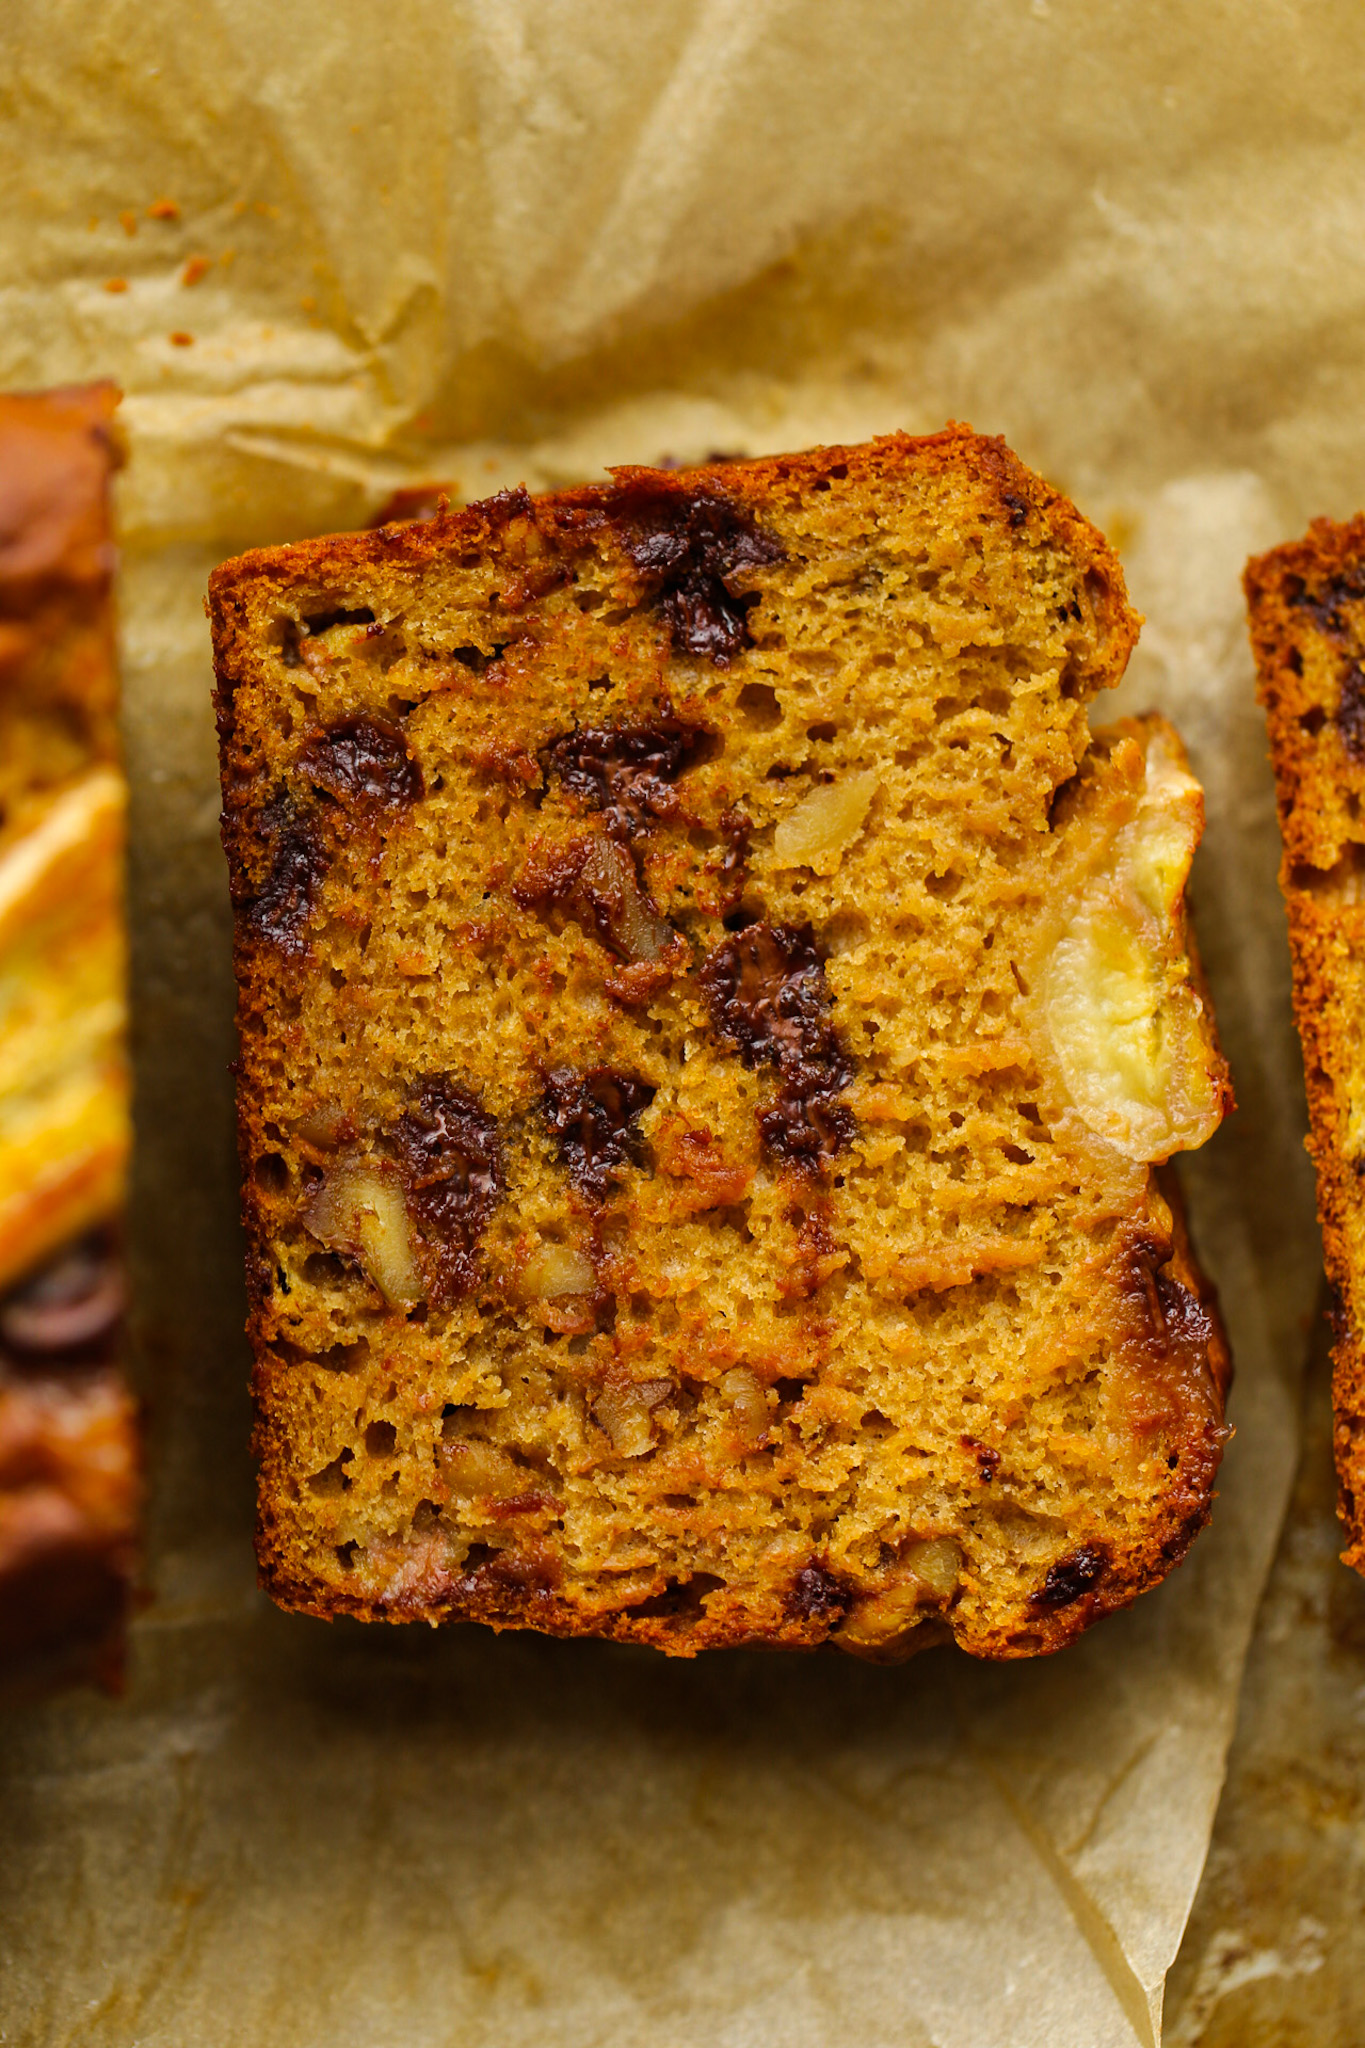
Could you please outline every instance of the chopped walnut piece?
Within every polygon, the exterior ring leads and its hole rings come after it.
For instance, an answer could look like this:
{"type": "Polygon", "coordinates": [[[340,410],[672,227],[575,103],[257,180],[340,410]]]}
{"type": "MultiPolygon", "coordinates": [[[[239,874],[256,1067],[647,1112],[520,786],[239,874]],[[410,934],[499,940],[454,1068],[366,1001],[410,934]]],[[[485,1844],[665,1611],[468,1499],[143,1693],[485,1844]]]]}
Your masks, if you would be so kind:
{"type": "Polygon", "coordinates": [[[767,1430],[769,1419],[769,1406],[766,1391],[754,1373],[745,1367],[736,1367],[727,1371],[720,1380],[721,1391],[730,1407],[736,1423],[744,1436],[752,1440],[760,1438],[767,1430]]]}
{"type": "Polygon", "coordinates": [[[550,1299],[593,1292],[596,1285],[596,1275],[590,1260],[580,1251],[571,1246],[544,1240],[531,1255],[520,1276],[520,1291],[526,1300],[550,1299]]]}
{"type": "Polygon", "coordinates": [[[960,1578],[963,1560],[961,1550],[954,1540],[945,1537],[916,1542],[908,1547],[904,1561],[910,1573],[932,1596],[940,1600],[947,1600],[956,1589],[960,1578]]]}
{"type": "Polygon", "coordinates": [[[874,771],[865,771],[813,788],[794,808],[779,819],[774,832],[773,851],[777,867],[816,866],[821,873],[833,872],[845,850],[861,833],[879,784],[874,771]]]}
{"type": "Polygon", "coordinates": [[[618,1455],[636,1458],[651,1449],[655,1439],[651,1414],[675,1389],[672,1380],[656,1380],[636,1383],[608,1383],[593,1405],[594,1417],[609,1437],[618,1455]]]}
{"type": "Polygon", "coordinates": [[[342,1159],[328,1172],[304,1213],[304,1225],[317,1241],[359,1262],[391,1305],[413,1305],[422,1299],[425,1291],[402,1187],[394,1170],[385,1164],[353,1155],[342,1159]]]}
{"type": "Polygon", "coordinates": [[[626,846],[603,834],[543,849],[529,863],[512,891],[515,902],[542,911],[559,904],[601,939],[606,946],[631,965],[660,963],[672,949],[683,950],[679,936],[657,911],[642,886],[633,855],[626,846]]]}
{"type": "Polygon", "coordinates": [[[618,952],[629,961],[657,961],[675,937],[672,927],[656,913],[642,889],[632,855],[614,839],[595,837],[580,873],[580,886],[591,905],[595,920],[618,952]]]}
{"type": "Polygon", "coordinates": [[[529,1473],[503,1449],[484,1440],[457,1438],[440,1444],[438,1454],[442,1473],[454,1494],[467,1497],[480,1496],[495,1499],[509,1498],[526,1491],[529,1473]]]}

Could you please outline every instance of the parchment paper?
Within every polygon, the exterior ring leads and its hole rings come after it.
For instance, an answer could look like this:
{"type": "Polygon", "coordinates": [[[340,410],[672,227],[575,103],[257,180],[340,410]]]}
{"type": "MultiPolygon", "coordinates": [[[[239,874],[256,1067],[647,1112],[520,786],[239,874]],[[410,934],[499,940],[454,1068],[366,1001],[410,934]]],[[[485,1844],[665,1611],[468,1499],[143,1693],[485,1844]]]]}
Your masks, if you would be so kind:
{"type": "Polygon", "coordinates": [[[27,386],[109,373],[122,382],[132,455],[122,499],[140,1137],[134,1222],[141,1368],[151,1416],[150,1588],[123,1703],[76,1696],[4,1721],[0,2041],[381,2048],[660,2043],[709,2047],[1124,2048],[1158,2039],[1161,1995],[1209,1839],[1249,1627],[1294,1463],[1294,1391],[1319,1269],[1287,993],[1271,796],[1236,584],[1244,554],[1365,496],[1365,16],[1356,5],[1045,0],[595,0],[212,0],[12,0],[0,26],[0,380],[27,386]],[[938,1650],[899,1670],[735,1653],[685,1667],[622,1648],[309,1623],[274,1614],[254,1591],[229,1076],[231,995],[201,592],[211,563],[243,545],[356,523],[400,480],[453,479],[464,495],[597,475],[605,462],[763,451],[953,416],[1004,434],[1116,535],[1148,624],[1122,699],[1176,716],[1208,790],[1209,834],[1195,874],[1199,927],[1242,1109],[1186,1174],[1197,1237],[1222,1291],[1240,1370],[1216,1523],[1170,1583],[1051,1663],[990,1669],[938,1650]]]}

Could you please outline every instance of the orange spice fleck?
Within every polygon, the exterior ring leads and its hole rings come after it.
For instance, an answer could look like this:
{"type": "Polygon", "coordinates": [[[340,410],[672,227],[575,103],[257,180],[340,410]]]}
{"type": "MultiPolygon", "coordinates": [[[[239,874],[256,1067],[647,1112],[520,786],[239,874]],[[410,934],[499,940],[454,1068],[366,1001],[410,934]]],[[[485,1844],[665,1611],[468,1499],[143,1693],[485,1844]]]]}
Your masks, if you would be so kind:
{"type": "Polygon", "coordinates": [[[151,203],[146,210],[148,218],[159,220],[177,220],[180,216],[181,210],[177,202],[168,197],[162,197],[151,203]]]}
{"type": "Polygon", "coordinates": [[[107,292],[116,294],[125,292],[129,289],[126,279],[119,277],[113,277],[104,282],[103,289],[107,292]]]}
{"type": "Polygon", "coordinates": [[[99,220],[98,216],[91,216],[88,221],[88,230],[93,232],[99,228],[99,220]]]}
{"type": "Polygon", "coordinates": [[[169,339],[172,345],[179,347],[187,347],[194,344],[194,335],[182,330],[176,330],[170,334],[169,339]]]}
{"type": "Polygon", "coordinates": [[[134,211],[130,209],[125,209],[119,213],[120,223],[123,227],[126,234],[131,237],[137,233],[137,217],[134,211]]]}
{"type": "Polygon", "coordinates": [[[200,281],[210,268],[209,258],[196,254],[187,261],[182,272],[180,281],[183,287],[192,287],[200,281]]]}
{"type": "Polygon", "coordinates": [[[299,304],[304,313],[313,314],[316,310],[316,299],[311,295],[305,295],[300,298],[299,304]]]}

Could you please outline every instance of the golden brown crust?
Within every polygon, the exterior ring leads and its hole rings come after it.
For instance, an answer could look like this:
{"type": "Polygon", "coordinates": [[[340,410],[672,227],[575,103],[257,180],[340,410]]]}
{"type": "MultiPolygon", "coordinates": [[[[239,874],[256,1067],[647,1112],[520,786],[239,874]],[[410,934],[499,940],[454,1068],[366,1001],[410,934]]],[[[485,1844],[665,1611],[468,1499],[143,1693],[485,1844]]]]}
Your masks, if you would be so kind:
{"type": "Polygon", "coordinates": [[[209,587],[240,998],[239,1120],[248,1236],[262,1583],[285,1607],[373,1619],[465,1619],[646,1642],[680,1655],[725,1644],[839,1645],[881,1661],[948,1634],[983,1656],[1050,1651],[1166,1573],[1206,1515],[1221,1441],[1225,1347],[1152,1162],[1208,1135],[1227,1082],[1183,942],[1182,878],[1198,831],[1198,794],[1168,727],[1130,720],[1087,755],[1086,702],[1121,676],[1138,627],[1103,537],[1002,445],[958,428],[687,472],[636,471],[537,501],[517,492],[426,521],[252,554],[218,569],[209,587]],[[1186,1018],[1185,1067],[1134,1110],[1122,1060],[1074,1100],[1067,1087],[1094,1050],[1049,1012],[1048,977],[1064,940],[1081,979],[1118,918],[1167,1015],[1186,1018]],[[1152,828],[1175,833],[1165,896],[1133,865],[1152,828]],[[768,976],[786,986],[786,1039],[746,1005],[768,976]]]}
{"type": "Polygon", "coordinates": [[[124,955],[121,893],[124,793],[118,760],[109,480],[118,459],[114,387],[106,385],[0,397],[0,961],[8,994],[0,1036],[6,1082],[4,1142],[0,1143],[0,1671],[7,1689],[86,1676],[117,1681],[134,1557],[140,1475],[135,1410],[117,1361],[123,1275],[117,1228],[129,1142],[122,1018],[124,955]]]}
{"type": "Polygon", "coordinates": [[[1344,523],[1315,520],[1307,536],[1249,561],[1244,577],[1260,700],[1266,711],[1284,852],[1280,877],[1287,904],[1296,1019],[1302,1043],[1310,1125],[1308,1148],[1315,1163],[1326,1270],[1335,1290],[1334,1409],[1341,1512],[1347,1533],[1346,1561],[1365,1571],[1365,1198],[1361,1177],[1362,1034],[1359,1023],[1365,986],[1365,913],[1361,885],[1365,859],[1365,515],[1344,523]]]}

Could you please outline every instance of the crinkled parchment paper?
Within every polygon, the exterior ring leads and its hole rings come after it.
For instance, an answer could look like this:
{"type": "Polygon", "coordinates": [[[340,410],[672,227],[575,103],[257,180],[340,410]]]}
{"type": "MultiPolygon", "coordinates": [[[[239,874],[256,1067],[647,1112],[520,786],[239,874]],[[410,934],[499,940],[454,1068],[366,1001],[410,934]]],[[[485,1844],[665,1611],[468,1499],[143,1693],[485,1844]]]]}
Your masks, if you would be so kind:
{"type": "Polygon", "coordinates": [[[1353,1],[1095,4],[1095,0],[387,0],[11,0],[0,22],[0,382],[30,385],[110,373],[124,385],[132,461],[122,494],[141,1143],[135,1209],[138,1322],[154,1472],[149,1583],[124,1702],[74,1697],[6,1719],[0,2040],[40,2044],[405,2048],[627,2043],[1092,2048],[1156,2042],[1162,1989],[1206,1851],[1249,1628],[1291,1476],[1295,1383],[1318,1276],[1262,738],[1241,627],[1237,575],[1245,553],[1365,495],[1365,15],[1353,1]],[[1209,833],[1195,876],[1200,929],[1242,1109],[1186,1174],[1197,1235],[1222,1290],[1240,1369],[1216,1523],[1168,1585],[1049,1664],[989,1669],[939,1650],[900,1670],[738,1653],[680,1666],[625,1648],[311,1623],[274,1614],[254,1591],[230,1103],[230,984],[201,591],[212,561],[246,544],[357,523],[395,482],[440,476],[468,495],[597,475],[605,462],[775,449],[953,416],[1004,434],[1116,535],[1148,624],[1122,699],[1173,713],[1208,789],[1209,833]]]}

